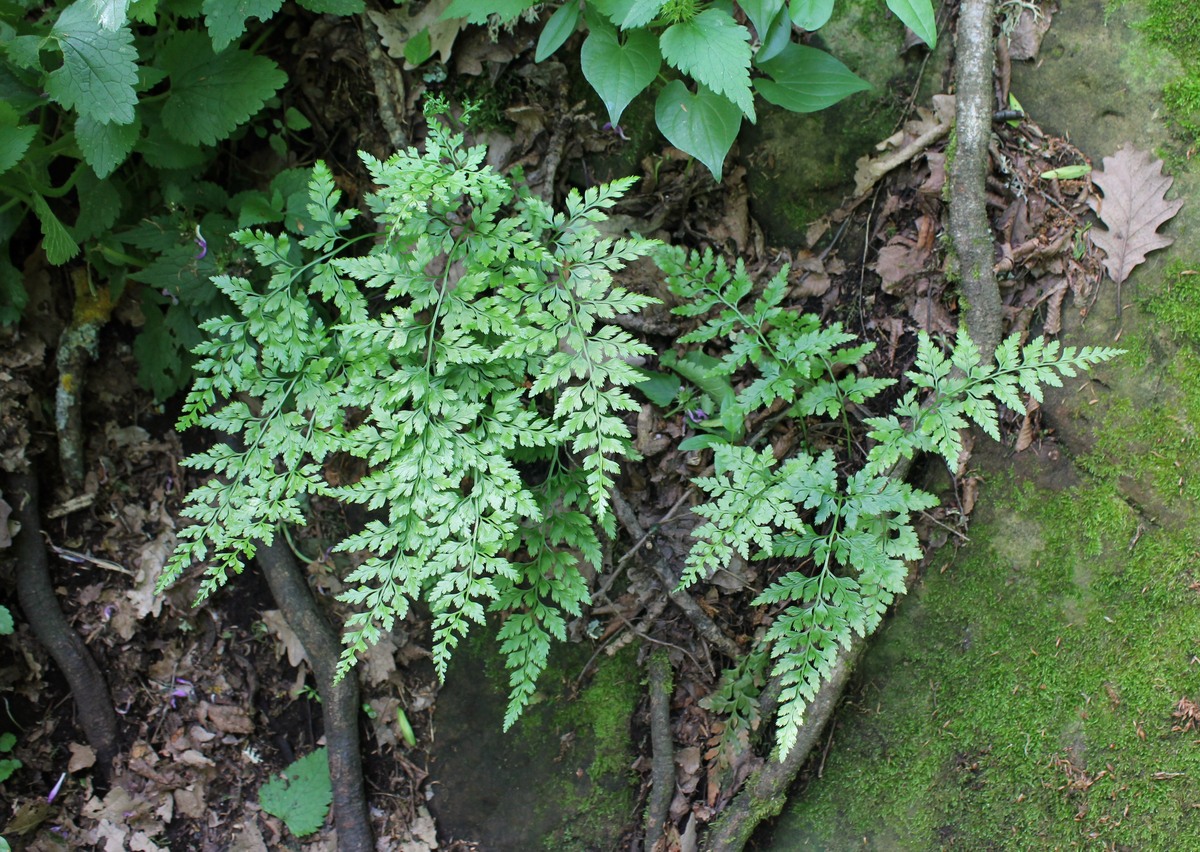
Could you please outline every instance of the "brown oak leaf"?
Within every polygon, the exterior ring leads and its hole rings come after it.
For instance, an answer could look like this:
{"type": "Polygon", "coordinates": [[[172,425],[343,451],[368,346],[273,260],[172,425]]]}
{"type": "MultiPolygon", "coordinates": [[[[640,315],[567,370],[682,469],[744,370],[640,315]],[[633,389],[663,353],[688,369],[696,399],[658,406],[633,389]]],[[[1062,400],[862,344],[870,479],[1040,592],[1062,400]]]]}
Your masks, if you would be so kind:
{"type": "Polygon", "coordinates": [[[1104,169],[1092,172],[1092,181],[1103,193],[1103,200],[1094,196],[1088,201],[1108,230],[1091,229],[1091,241],[1107,254],[1104,265],[1113,281],[1119,284],[1126,280],[1133,269],[1145,260],[1148,252],[1171,245],[1173,238],[1155,233],[1158,228],[1177,213],[1183,204],[1182,200],[1167,201],[1164,194],[1172,185],[1174,179],[1161,173],[1163,162],[1147,152],[1137,150],[1130,144],[1125,144],[1112,156],[1103,158],[1104,169]]]}

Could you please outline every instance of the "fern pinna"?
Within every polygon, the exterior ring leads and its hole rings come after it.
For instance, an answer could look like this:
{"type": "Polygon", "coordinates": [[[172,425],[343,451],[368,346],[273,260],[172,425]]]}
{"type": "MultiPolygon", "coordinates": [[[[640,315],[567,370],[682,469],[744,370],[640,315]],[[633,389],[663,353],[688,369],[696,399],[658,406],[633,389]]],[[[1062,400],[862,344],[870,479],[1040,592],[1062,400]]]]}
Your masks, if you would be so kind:
{"type": "Polygon", "coordinates": [[[339,543],[337,549],[371,554],[347,578],[342,600],[353,606],[340,673],[419,599],[433,612],[433,659],[441,677],[459,640],[491,610],[507,614],[498,638],[512,675],[507,728],[530,699],[553,638],[565,639],[566,615],[578,615],[589,597],[579,560],[600,564],[600,549],[593,520],[612,526],[608,496],[620,459],[635,456],[622,414],[636,407],[625,388],[641,379],[630,363],[650,350],[605,319],[639,310],[653,300],[613,285],[612,274],[653,247],[649,240],[602,238],[595,226],[632,182],[628,179],[570,195],[561,213],[484,165],[485,153],[431,118],[425,151],[410,149],[383,161],[361,155],[378,188],[366,201],[381,233],[349,234],[357,210],[341,210],[331,172],[320,163],[312,173],[309,210],[316,227],[297,244],[286,236],[246,230],[236,235],[270,277],[262,287],[234,275],[214,279],[239,311],[210,321],[179,427],[200,425],[234,437],[188,459],[187,464],[215,475],[191,493],[184,514],[196,523],[184,528],[159,587],[195,563],[206,563],[201,599],[226,582],[282,524],[304,524],[306,498],[318,494],[384,513],[339,543]],[[367,473],[354,483],[331,484],[322,473],[325,462],[340,452],[366,460],[367,473]]]}
{"type": "MultiPolygon", "coordinates": [[[[756,723],[756,695],[768,666],[781,685],[777,723],[778,752],[782,759],[795,744],[805,710],[854,632],[863,637],[873,632],[895,597],[905,591],[908,561],[922,556],[911,514],[936,505],[936,498],[890,476],[896,462],[919,451],[940,454],[954,468],[962,448],[959,433],[971,420],[998,440],[998,403],[1023,412],[1022,392],[1042,401],[1042,385],[1061,386],[1061,376],[1120,354],[1117,349],[1090,347],[1078,350],[1038,338],[1022,348],[1015,335],[1004,342],[989,365],[962,328],[948,358],[931,338],[921,332],[909,389],[889,415],[864,418],[874,444],[853,470],[832,451],[803,446],[791,457],[778,462],[772,452],[713,439],[713,474],[694,481],[709,500],[693,510],[701,518],[680,584],[685,587],[729,565],[735,554],[747,559],[783,559],[794,567],[756,596],[753,605],[776,607],[773,619],[756,647],[725,677],[706,705],[731,715],[731,733],[756,723]]],[[[779,404],[805,429],[820,417],[840,421],[847,448],[854,442],[847,406],[862,406],[895,381],[862,375],[857,368],[874,344],[858,344],[837,322],[824,327],[818,318],[785,308],[788,268],[783,268],[758,295],[741,261],[732,268],[714,254],[664,247],[655,254],[673,293],[686,303],[675,312],[706,319],[680,342],[699,344],[714,342],[728,350],[713,371],[722,375],[745,374],[745,388],[728,402],[736,420],[779,404]]]]}

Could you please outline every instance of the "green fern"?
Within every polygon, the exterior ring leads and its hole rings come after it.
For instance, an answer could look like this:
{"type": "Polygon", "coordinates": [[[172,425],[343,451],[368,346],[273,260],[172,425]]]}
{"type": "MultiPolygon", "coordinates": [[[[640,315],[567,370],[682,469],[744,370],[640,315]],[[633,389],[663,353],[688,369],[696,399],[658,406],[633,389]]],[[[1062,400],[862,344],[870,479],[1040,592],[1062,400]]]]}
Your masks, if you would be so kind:
{"type": "Polygon", "coordinates": [[[239,312],[209,321],[180,426],[200,425],[234,437],[186,461],[215,476],[190,494],[184,514],[197,523],[183,529],[160,586],[166,586],[193,564],[206,563],[201,600],[239,571],[261,541],[271,541],[279,524],[304,524],[304,498],[319,494],[385,514],[338,543],[337,549],[371,554],[347,578],[342,600],[352,605],[340,674],[420,599],[433,613],[433,660],[441,677],[459,640],[492,609],[506,616],[499,638],[513,677],[507,728],[532,696],[552,638],[565,638],[565,619],[589,599],[578,561],[600,562],[594,521],[612,526],[608,497],[620,459],[636,456],[622,414],[636,407],[626,388],[641,379],[629,363],[650,349],[604,321],[654,301],[613,285],[612,274],[653,247],[651,241],[603,239],[594,227],[631,183],[629,179],[570,195],[564,213],[522,193],[484,163],[485,153],[433,120],[425,152],[409,149],[383,161],[362,155],[379,189],[365,200],[381,232],[347,236],[357,211],[342,211],[331,173],[321,164],[313,172],[309,210],[316,229],[297,244],[284,235],[242,230],[237,237],[270,276],[265,287],[231,275],[213,279],[239,312]],[[358,482],[331,485],[323,476],[323,463],[337,453],[363,458],[369,470],[358,482]]]}
{"type": "MultiPolygon", "coordinates": [[[[1089,347],[1079,350],[1038,339],[1021,348],[1016,337],[1003,342],[992,364],[985,364],[966,332],[961,330],[948,357],[931,338],[921,332],[909,389],[890,415],[865,419],[875,443],[854,471],[832,451],[804,447],[787,460],[777,461],[772,452],[711,440],[714,474],[694,481],[709,500],[692,510],[702,518],[679,586],[685,587],[728,565],[735,554],[747,559],[783,559],[803,567],[786,573],[755,598],[753,605],[777,608],[769,627],[748,658],[728,673],[709,705],[734,715],[727,730],[737,735],[756,715],[749,707],[760,686],[754,676],[769,649],[772,675],[781,679],[776,741],[781,758],[793,748],[806,710],[854,634],[865,637],[875,630],[888,606],[906,589],[907,561],[922,557],[911,514],[936,505],[936,498],[889,476],[896,462],[919,451],[940,454],[954,468],[962,447],[959,432],[972,421],[999,440],[997,404],[1024,411],[1023,393],[1042,401],[1042,386],[1061,386],[1061,377],[1118,355],[1119,349],[1089,347]]],[[[687,302],[675,312],[705,319],[682,343],[724,342],[729,351],[710,372],[730,378],[737,372],[746,384],[721,415],[721,423],[739,420],[782,401],[804,429],[816,418],[841,418],[848,451],[854,441],[846,406],[861,405],[895,382],[861,375],[858,369],[873,345],[859,344],[836,323],[823,328],[818,317],[791,312],[783,305],[788,270],[785,266],[758,294],[740,260],[733,269],[711,252],[688,254],[681,249],[665,248],[655,254],[674,294],[687,302]]],[[[739,436],[746,429],[726,429],[739,436]]]]}

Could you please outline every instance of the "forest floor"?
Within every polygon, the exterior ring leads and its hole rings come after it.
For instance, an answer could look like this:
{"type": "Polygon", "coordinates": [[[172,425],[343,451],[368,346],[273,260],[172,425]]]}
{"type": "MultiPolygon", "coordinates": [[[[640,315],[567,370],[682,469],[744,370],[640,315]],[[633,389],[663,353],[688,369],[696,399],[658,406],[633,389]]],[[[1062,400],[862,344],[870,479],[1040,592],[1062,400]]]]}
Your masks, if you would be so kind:
{"type": "MultiPolygon", "coordinates": [[[[159,404],[134,381],[138,370],[130,343],[139,310],[129,290],[103,333],[85,384],[86,481],[78,493],[46,487],[43,534],[54,555],[53,576],[60,603],[105,673],[121,721],[124,750],[114,786],[100,790],[65,682],[19,618],[15,635],[0,640],[9,655],[0,666],[5,729],[15,731],[21,768],[0,786],[7,809],[3,833],[17,849],[335,849],[332,828],[299,842],[258,804],[260,786],[322,740],[321,716],[300,646],[256,570],[248,570],[199,609],[191,607],[199,579],[190,576],[159,597],[153,588],[176,539],[182,496],[198,482],[179,462],[202,441],[172,429],[178,398],[159,404]]],[[[615,227],[741,257],[760,282],[790,262],[788,305],[837,322],[877,347],[867,363],[875,374],[900,378],[912,363],[916,330],[949,336],[957,328],[957,304],[942,242],[946,153],[947,100],[912,101],[873,162],[931,135],[895,168],[872,170],[866,160],[858,188],[788,245],[769,245],[736,158],[721,184],[669,147],[639,157],[568,84],[568,68],[533,64],[530,34],[520,29],[490,42],[484,33],[464,34],[448,59],[454,85],[442,87],[408,71],[394,119],[412,143],[422,140],[420,101],[427,88],[483,100],[473,133],[498,169],[522,168],[531,190],[560,200],[566,189],[633,170],[643,178],[612,219],[615,227]]],[[[549,714],[543,722],[554,734],[549,760],[622,792],[605,825],[559,836],[560,848],[625,848],[637,835],[651,769],[646,700],[632,685],[649,646],[667,647],[676,678],[671,702],[678,782],[669,814],[682,833],[714,818],[762,756],[747,750],[731,765],[715,746],[722,722],[700,705],[726,662],[667,599],[635,530],[651,530],[656,558],[680,563],[689,546],[691,485],[706,459],[675,446],[694,429],[685,409],[662,411],[648,402],[629,421],[644,461],[625,466],[619,488],[631,511],[592,609],[571,630],[580,647],[566,674],[547,673],[547,694],[584,695],[597,684],[607,690],[578,713],[549,714]]],[[[506,801],[489,810],[473,799],[439,810],[439,769],[450,771],[449,739],[483,783],[507,792],[488,766],[487,735],[439,723],[439,688],[428,658],[428,617],[416,611],[362,661],[367,787],[380,849],[520,848],[484,837],[495,820],[523,821],[506,801]]],[[[996,123],[995,173],[989,186],[1004,279],[1006,332],[1058,334],[1067,305],[1077,314],[1097,298],[1100,256],[1080,234],[1091,217],[1089,180],[1044,181],[1040,173],[1086,160],[1071,144],[1027,119],[996,123]]],[[[353,23],[316,20],[290,46],[290,72],[315,116],[311,157],[329,161],[353,205],[368,191],[354,149],[387,156],[390,139],[373,106],[371,64],[353,23]],[[312,62],[313,50],[334,59],[312,62]]],[[[54,386],[53,351],[67,319],[58,299],[64,274],[35,256],[26,267],[32,306],[19,334],[9,330],[0,354],[0,399],[15,400],[54,386]]],[[[739,646],[746,646],[771,613],[748,603],[779,566],[762,563],[704,587],[699,604],[739,646]]],[[[309,524],[289,541],[329,607],[342,585],[328,543],[360,521],[332,503],[314,500],[309,524]]],[[[981,480],[970,473],[943,482],[943,503],[918,524],[930,551],[964,536],[981,480]]],[[[665,305],[623,323],[662,353],[686,330],[650,263],[627,269],[621,284],[663,299],[665,305]]],[[[1037,451],[1042,433],[1038,410],[1007,414],[1008,439],[1014,451],[1037,451]]],[[[787,420],[771,425],[768,440],[782,455],[798,438],[787,420]]],[[[50,453],[38,459],[45,483],[58,481],[50,453]]],[[[6,572],[0,601],[19,612],[6,572]]],[[[577,813],[597,807],[582,796],[577,813]]],[[[544,834],[562,826],[537,823],[544,834]]]]}

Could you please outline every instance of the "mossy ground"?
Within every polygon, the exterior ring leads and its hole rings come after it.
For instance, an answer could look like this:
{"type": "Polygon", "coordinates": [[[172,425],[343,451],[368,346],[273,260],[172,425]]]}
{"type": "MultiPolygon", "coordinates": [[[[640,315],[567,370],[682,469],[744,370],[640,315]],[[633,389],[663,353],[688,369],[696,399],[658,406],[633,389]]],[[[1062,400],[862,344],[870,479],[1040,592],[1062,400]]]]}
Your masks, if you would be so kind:
{"type": "Polygon", "coordinates": [[[590,648],[573,645],[555,646],[534,702],[508,732],[501,732],[508,676],[492,637],[481,631],[457,649],[444,689],[439,697],[432,777],[438,786],[433,805],[444,837],[479,842],[486,849],[523,849],[586,850],[616,848],[623,831],[635,817],[637,780],[630,768],[635,757],[630,721],[641,695],[641,675],[632,646],[613,658],[601,657],[592,677],[577,689],[576,679],[590,656],[590,648]]]}

